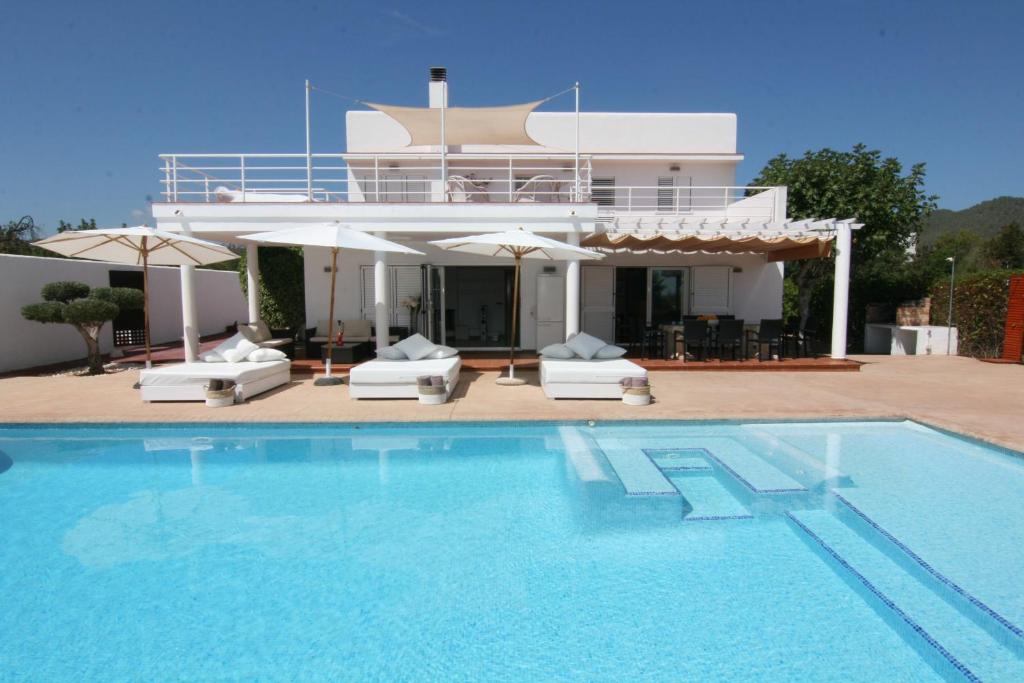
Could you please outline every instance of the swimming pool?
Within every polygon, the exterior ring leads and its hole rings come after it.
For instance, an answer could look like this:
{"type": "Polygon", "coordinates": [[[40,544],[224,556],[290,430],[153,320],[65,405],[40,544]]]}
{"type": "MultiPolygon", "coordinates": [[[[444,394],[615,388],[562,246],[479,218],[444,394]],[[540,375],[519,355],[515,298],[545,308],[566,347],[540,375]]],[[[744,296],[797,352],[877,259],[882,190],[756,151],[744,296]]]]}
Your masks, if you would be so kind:
{"type": "Polygon", "coordinates": [[[1024,595],[1019,587],[1024,561],[1024,461],[1010,453],[909,422],[656,423],[553,423],[354,425],[9,426],[0,428],[0,514],[0,679],[604,680],[1024,680],[1024,595]]]}

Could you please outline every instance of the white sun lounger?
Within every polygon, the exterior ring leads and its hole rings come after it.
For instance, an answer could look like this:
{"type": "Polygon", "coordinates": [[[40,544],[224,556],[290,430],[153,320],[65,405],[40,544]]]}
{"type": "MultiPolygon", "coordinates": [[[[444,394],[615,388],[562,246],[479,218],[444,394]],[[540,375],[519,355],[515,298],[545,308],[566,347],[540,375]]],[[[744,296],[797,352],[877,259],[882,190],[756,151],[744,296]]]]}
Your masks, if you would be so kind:
{"type": "Polygon", "coordinates": [[[140,391],[143,401],[201,401],[206,399],[204,386],[212,379],[232,380],[236,383],[236,400],[243,400],[290,382],[290,361],[285,359],[264,362],[212,363],[202,362],[184,363],[154,367],[140,371],[140,391]]]}
{"type": "Polygon", "coordinates": [[[586,360],[579,358],[562,360],[542,358],[540,362],[540,378],[543,391],[548,398],[601,399],[619,399],[623,396],[619,381],[625,377],[636,378],[647,378],[647,371],[635,363],[621,358],[605,360],[586,360]]]}
{"type": "Polygon", "coordinates": [[[396,361],[376,359],[365,362],[351,369],[349,373],[349,398],[358,399],[372,398],[411,399],[418,398],[417,378],[421,376],[441,376],[445,378],[445,401],[449,397],[459,380],[461,360],[457,355],[451,358],[423,360],[400,360],[396,361]]]}

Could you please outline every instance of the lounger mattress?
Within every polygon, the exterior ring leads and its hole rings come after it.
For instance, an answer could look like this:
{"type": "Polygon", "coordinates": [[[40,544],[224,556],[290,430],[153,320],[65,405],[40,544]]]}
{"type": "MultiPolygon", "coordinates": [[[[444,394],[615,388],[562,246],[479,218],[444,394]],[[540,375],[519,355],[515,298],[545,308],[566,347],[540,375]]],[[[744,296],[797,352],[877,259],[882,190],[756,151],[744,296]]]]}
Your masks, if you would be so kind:
{"type": "Polygon", "coordinates": [[[624,359],[596,360],[572,359],[545,359],[541,359],[541,378],[543,383],[569,383],[616,384],[624,377],[647,377],[647,370],[634,363],[624,359]]]}
{"type": "Polygon", "coordinates": [[[444,376],[446,384],[453,382],[458,376],[461,365],[461,360],[458,356],[444,359],[394,361],[379,359],[370,360],[349,370],[349,383],[357,385],[415,385],[419,376],[444,376]]]}
{"type": "Polygon", "coordinates": [[[272,376],[290,370],[290,361],[284,359],[264,362],[212,363],[200,362],[173,364],[140,371],[140,386],[176,386],[206,384],[212,379],[225,379],[232,380],[237,384],[243,384],[272,376]]]}

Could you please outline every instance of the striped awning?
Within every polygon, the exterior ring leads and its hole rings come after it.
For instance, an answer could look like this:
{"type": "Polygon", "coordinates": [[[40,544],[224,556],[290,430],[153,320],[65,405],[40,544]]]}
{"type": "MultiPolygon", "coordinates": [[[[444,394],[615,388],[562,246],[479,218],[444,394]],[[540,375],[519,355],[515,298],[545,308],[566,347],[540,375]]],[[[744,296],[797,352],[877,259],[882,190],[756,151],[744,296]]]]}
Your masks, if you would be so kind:
{"type": "Polygon", "coordinates": [[[660,219],[661,227],[648,226],[642,223],[629,227],[606,225],[580,242],[582,246],[617,252],[692,253],[747,253],[764,254],[770,262],[827,257],[830,253],[837,223],[850,223],[853,229],[861,227],[850,219],[842,221],[831,219],[776,222],[749,220],[730,221],[726,219],[715,220],[683,218],[667,225],[660,219]]]}

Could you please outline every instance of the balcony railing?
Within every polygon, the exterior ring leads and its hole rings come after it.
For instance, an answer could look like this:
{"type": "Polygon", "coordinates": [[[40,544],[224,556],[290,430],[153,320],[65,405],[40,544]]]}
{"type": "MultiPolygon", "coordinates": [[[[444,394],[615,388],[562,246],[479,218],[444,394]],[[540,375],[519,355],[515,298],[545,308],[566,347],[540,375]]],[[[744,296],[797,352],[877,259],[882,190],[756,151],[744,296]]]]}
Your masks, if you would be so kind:
{"type": "Polygon", "coordinates": [[[776,187],[759,187],[667,185],[645,186],[609,184],[606,179],[595,178],[591,157],[581,156],[578,178],[573,154],[449,155],[443,166],[439,154],[316,154],[309,157],[292,154],[219,154],[169,155],[163,155],[162,195],[167,202],[232,203],[289,202],[412,203],[595,203],[602,217],[666,215],[705,215],[773,219],[785,217],[784,198],[780,209],[776,187]]]}

